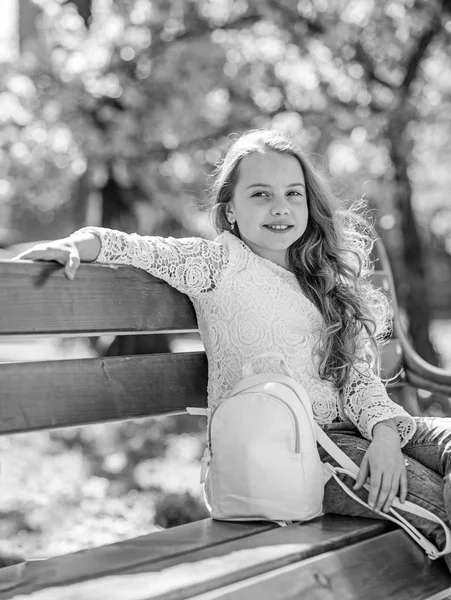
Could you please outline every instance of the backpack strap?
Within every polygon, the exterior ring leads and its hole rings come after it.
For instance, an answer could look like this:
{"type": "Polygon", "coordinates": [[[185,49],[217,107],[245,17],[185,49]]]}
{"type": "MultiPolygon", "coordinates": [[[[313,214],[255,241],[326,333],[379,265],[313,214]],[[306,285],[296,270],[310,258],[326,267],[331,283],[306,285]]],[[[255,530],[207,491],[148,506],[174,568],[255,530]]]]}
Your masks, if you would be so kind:
{"type": "Polygon", "coordinates": [[[203,416],[210,417],[211,415],[211,410],[210,408],[190,407],[186,407],[186,412],[191,415],[196,416],[203,416]]]}
{"type": "Polygon", "coordinates": [[[317,442],[326,450],[329,455],[333,458],[344,468],[352,474],[355,479],[359,471],[359,467],[339,448],[315,421],[314,425],[317,442]]]}
{"type": "MultiPolygon", "coordinates": [[[[395,498],[388,513],[378,512],[371,509],[369,505],[344,484],[338,476],[338,474],[344,474],[356,479],[360,468],[339,448],[315,422],[315,429],[318,443],[327,451],[329,455],[337,461],[342,467],[335,467],[328,463],[324,463],[325,468],[345,492],[356,501],[366,508],[373,511],[379,516],[395,523],[402,527],[423,549],[429,558],[433,560],[451,552],[451,531],[444,521],[428,510],[407,500],[403,503],[397,498],[395,498]],[[440,551],[397,511],[396,509],[418,516],[438,524],[443,528],[445,535],[445,543],[443,549],[440,551]]],[[[368,492],[370,488],[368,483],[364,483],[364,487],[368,492]]]]}

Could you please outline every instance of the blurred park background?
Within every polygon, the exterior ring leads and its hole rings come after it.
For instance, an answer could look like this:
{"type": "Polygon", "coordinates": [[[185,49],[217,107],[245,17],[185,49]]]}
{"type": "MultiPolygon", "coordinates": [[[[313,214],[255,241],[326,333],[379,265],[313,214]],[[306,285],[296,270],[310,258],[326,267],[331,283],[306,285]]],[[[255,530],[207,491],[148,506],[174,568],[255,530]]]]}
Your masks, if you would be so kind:
{"type": "MultiPolygon", "coordinates": [[[[334,191],[345,201],[365,196],[392,262],[405,324],[416,351],[431,364],[451,367],[451,0],[153,0],[0,0],[0,258],[12,257],[32,242],[61,237],[88,223],[147,234],[215,237],[202,202],[206,197],[208,177],[232,135],[254,127],[273,127],[292,134],[320,169],[329,176],[334,191]]],[[[200,497],[198,460],[203,450],[204,422],[194,417],[174,416],[164,418],[13,436],[0,438],[0,551],[22,553],[28,557],[50,556],[113,541],[207,516],[200,497]]],[[[201,344],[199,338],[175,336],[120,338],[0,341],[0,361],[36,360],[181,350],[201,344]]],[[[449,400],[422,394],[419,399],[423,414],[451,416],[449,400]]]]}

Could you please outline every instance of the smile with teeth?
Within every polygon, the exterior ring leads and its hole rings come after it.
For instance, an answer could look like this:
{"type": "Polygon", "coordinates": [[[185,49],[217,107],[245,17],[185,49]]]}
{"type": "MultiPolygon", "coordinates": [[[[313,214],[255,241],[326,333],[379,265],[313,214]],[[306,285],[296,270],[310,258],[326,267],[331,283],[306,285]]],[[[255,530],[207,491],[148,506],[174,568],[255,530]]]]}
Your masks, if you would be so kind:
{"type": "Polygon", "coordinates": [[[292,227],[291,225],[265,225],[265,227],[272,229],[280,230],[284,230],[288,229],[292,227]]]}

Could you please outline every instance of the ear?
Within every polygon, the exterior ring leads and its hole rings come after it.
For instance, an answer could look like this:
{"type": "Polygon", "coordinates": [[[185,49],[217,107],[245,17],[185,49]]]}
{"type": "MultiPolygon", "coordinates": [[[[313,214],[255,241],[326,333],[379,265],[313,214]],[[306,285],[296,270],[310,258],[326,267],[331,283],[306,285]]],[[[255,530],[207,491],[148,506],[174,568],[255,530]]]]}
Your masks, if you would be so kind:
{"type": "Polygon", "coordinates": [[[231,201],[229,201],[226,206],[225,209],[225,213],[227,218],[233,217],[234,213],[233,212],[233,207],[231,201]]]}

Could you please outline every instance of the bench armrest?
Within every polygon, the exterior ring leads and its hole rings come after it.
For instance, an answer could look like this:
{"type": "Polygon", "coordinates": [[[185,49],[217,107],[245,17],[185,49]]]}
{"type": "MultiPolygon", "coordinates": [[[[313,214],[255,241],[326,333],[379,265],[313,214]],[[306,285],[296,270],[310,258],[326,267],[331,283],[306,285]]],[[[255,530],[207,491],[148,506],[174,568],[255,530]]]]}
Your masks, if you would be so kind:
{"type": "Polygon", "coordinates": [[[451,397],[451,371],[430,364],[419,355],[413,347],[402,324],[400,317],[400,311],[396,296],[396,289],[388,257],[384,245],[375,233],[375,249],[378,257],[383,267],[384,274],[388,281],[388,285],[390,290],[394,314],[394,333],[402,349],[404,369],[404,378],[407,383],[415,387],[446,396],[451,397]]]}
{"type": "Polygon", "coordinates": [[[396,333],[403,352],[405,377],[406,382],[414,387],[451,397],[451,371],[430,364],[419,355],[412,346],[401,326],[398,323],[395,328],[396,333]]]}

